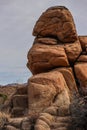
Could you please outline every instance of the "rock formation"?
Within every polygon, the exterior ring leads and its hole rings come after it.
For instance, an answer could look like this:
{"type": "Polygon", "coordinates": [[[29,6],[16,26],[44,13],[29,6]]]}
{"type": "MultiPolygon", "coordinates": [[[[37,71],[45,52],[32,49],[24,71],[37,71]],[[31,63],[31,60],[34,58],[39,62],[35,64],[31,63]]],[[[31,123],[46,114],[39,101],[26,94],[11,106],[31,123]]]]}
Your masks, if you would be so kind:
{"type": "MultiPolygon", "coordinates": [[[[28,82],[28,93],[29,100],[28,98],[29,104],[29,113],[30,115],[34,113],[39,113],[39,119],[37,119],[35,127],[35,130],[50,130],[54,128],[52,128],[51,124],[56,117],[59,118],[63,116],[69,118],[70,118],[70,114],[69,107],[72,102],[74,99],[76,94],[79,94],[79,89],[84,94],[86,94],[86,88],[87,90],[86,84],[87,76],[85,72],[87,71],[86,54],[87,48],[86,50],[87,39],[86,37],[78,36],[76,30],[76,29],[73,18],[71,14],[67,8],[61,6],[57,6],[48,9],[42,14],[36,23],[34,28],[33,30],[33,34],[35,38],[33,45],[29,51],[27,57],[28,57],[28,61],[27,65],[29,69],[30,69],[34,76],[31,77],[28,82]],[[45,117],[47,113],[48,117],[45,117]]],[[[68,128],[64,126],[65,127],[61,126],[61,128],[57,126],[57,127],[53,125],[55,127],[54,129],[60,130],[67,130],[68,128]]]]}
{"type": "Polygon", "coordinates": [[[19,116],[24,114],[20,112],[20,111],[24,111],[16,108],[20,108],[18,107],[25,109],[27,108],[27,115],[29,115],[29,117],[21,119],[15,119],[18,121],[16,121],[12,119],[10,121],[11,126],[7,125],[6,130],[68,130],[69,125],[71,124],[71,120],[70,105],[75,98],[75,96],[81,94],[86,95],[87,93],[87,73],[86,75],[87,69],[87,37],[85,36],[78,36],[76,30],[76,29],[73,18],[71,14],[68,9],[62,6],[55,6],[57,7],[52,7],[46,10],[40,17],[36,23],[34,28],[33,30],[33,34],[35,37],[34,42],[30,50],[29,51],[27,56],[28,60],[27,67],[29,68],[33,75],[28,81],[28,83],[26,87],[27,88],[27,92],[23,93],[23,88],[18,90],[17,91],[16,95],[13,96],[12,101],[14,107],[12,110],[12,114],[14,118],[14,116],[18,116],[18,112],[19,112],[19,116]],[[21,127],[19,128],[19,124],[21,124],[21,127]],[[28,100],[27,104],[25,102],[28,100]],[[14,108],[15,108],[17,109],[15,111],[14,108]],[[13,126],[12,124],[13,121],[13,126]],[[10,128],[13,127],[15,128],[10,128]]]}

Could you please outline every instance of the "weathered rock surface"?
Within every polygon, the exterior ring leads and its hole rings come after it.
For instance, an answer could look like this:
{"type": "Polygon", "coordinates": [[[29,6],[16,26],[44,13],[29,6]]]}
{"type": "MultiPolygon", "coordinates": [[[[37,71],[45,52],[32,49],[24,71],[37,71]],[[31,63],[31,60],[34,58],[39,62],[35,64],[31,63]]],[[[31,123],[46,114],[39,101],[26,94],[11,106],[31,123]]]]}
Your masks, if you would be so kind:
{"type": "Polygon", "coordinates": [[[33,35],[36,36],[37,36],[48,37],[46,36],[56,37],[62,42],[73,42],[77,40],[77,36],[75,27],[72,16],[68,9],[62,6],[58,6],[50,8],[43,13],[40,17],[38,21],[37,21],[33,31],[33,35]]]}
{"type": "Polygon", "coordinates": [[[35,126],[35,130],[68,130],[69,125],[71,122],[71,117],[69,116],[64,117],[62,116],[63,117],[60,116],[56,117],[58,116],[53,116],[49,114],[45,113],[41,113],[38,120],[37,121],[35,126]]]}
{"type": "Polygon", "coordinates": [[[43,13],[37,21],[33,31],[34,36],[36,36],[34,43],[32,47],[29,51],[27,56],[28,60],[27,66],[31,71],[34,74],[45,72],[55,68],[69,66],[69,62],[71,66],[72,65],[74,64],[80,55],[82,51],[81,45],[79,41],[80,37],[78,38],[75,27],[73,19],[71,14],[67,8],[60,6],[56,7],[54,7],[50,8],[43,13]]]}
{"type": "Polygon", "coordinates": [[[72,68],[68,67],[70,68],[63,67],[62,68],[58,68],[54,70],[56,71],[56,70],[60,72],[61,72],[64,78],[69,89],[70,94],[70,98],[72,98],[73,94],[75,94],[78,90],[77,91],[77,86],[74,78],[74,74],[72,68]],[[71,97],[71,95],[72,95],[72,96],[71,97]]]}
{"type": "Polygon", "coordinates": [[[43,13],[37,21],[33,30],[33,35],[36,36],[32,47],[29,51],[27,56],[28,60],[27,66],[31,71],[34,75],[34,76],[30,78],[28,82],[29,108],[29,114],[31,115],[35,113],[39,113],[39,116],[36,122],[34,129],[37,130],[55,130],[68,130],[69,122],[67,123],[60,122],[54,123],[55,117],[59,118],[62,116],[66,117],[67,115],[69,120],[70,113],[69,109],[70,105],[75,98],[75,97],[79,92],[77,86],[80,87],[86,92],[85,88],[86,88],[86,73],[87,64],[86,66],[87,59],[87,55],[86,57],[87,52],[86,43],[87,38],[85,37],[77,36],[77,35],[74,22],[71,14],[67,8],[61,6],[57,6],[55,7],[50,8],[43,13]],[[46,116],[47,113],[48,117],[40,116],[40,112],[41,113],[46,116]],[[78,85],[79,80],[81,80],[79,86],[78,85]],[[51,117],[51,120],[48,118],[51,117]]]}
{"type": "Polygon", "coordinates": [[[79,36],[79,40],[82,47],[83,51],[86,50],[87,46],[87,36],[79,36]]]}
{"type": "Polygon", "coordinates": [[[18,129],[12,126],[8,125],[8,127],[7,125],[5,129],[8,130],[21,130],[19,129],[18,129]]]}
{"type": "Polygon", "coordinates": [[[33,74],[44,72],[45,72],[51,69],[62,66],[69,66],[68,60],[66,55],[65,52],[64,47],[61,45],[50,45],[38,44],[34,44],[32,48],[30,50],[28,54],[28,63],[27,65],[33,74]]]}
{"type": "MultiPolygon", "coordinates": [[[[27,56],[28,60],[27,67],[29,68],[33,75],[28,81],[28,83],[20,87],[16,87],[13,91],[13,93],[12,90],[8,91],[8,96],[12,93],[12,95],[11,95],[9,100],[1,110],[4,111],[4,107],[5,107],[5,111],[8,106],[9,106],[9,111],[11,114],[11,119],[8,119],[8,123],[4,125],[5,129],[3,130],[68,130],[72,130],[73,129],[72,125],[69,129],[69,127],[72,123],[71,113],[70,111],[70,107],[73,101],[79,94],[87,95],[87,36],[79,36],[77,35],[75,26],[73,18],[71,14],[67,8],[62,6],[55,6],[57,7],[52,7],[46,10],[40,17],[36,23],[34,28],[33,31],[33,35],[36,36],[33,45],[29,51],[27,56]],[[22,118],[17,118],[20,117],[22,118]]],[[[0,96],[0,101],[3,102],[3,91],[0,91],[2,93],[0,96]]],[[[0,123],[3,124],[2,119],[1,121],[0,119],[0,123]]],[[[80,130],[83,130],[81,129],[77,128],[80,130]]]]}
{"type": "Polygon", "coordinates": [[[80,87],[79,85],[80,89],[81,89],[83,90],[80,90],[84,92],[82,93],[87,95],[87,63],[79,63],[75,65],[75,70],[76,76],[78,80],[80,87]]]}
{"type": "Polygon", "coordinates": [[[40,38],[36,38],[34,41],[34,44],[38,43],[42,44],[51,45],[55,45],[60,44],[62,43],[54,38],[48,37],[38,37],[40,38]]]}
{"type": "Polygon", "coordinates": [[[87,55],[80,55],[80,56],[77,61],[80,62],[87,62],[87,55]]]}
{"type": "MultiPolygon", "coordinates": [[[[46,73],[38,74],[29,79],[29,89],[28,87],[29,94],[28,92],[29,98],[29,111],[32,112],[30,111],[40,112],[49,106],[54,102],[55,102],[55,95],[56,97],[59,93],[61,97],[61,94],[65,94],[66,97],[67,95],[67,100],[65,101],[70,103],[69,100],[68,92],[64,93],[64,92],[62,93],[62,92],[65,88],[68,89],[68,87],[65,87],[67,86],[65,80],[63,76],[60,72],[56,71],[54,71],[46,73]]],[[[62,105],[60,100],[60,105],[58,106],[62,105]]],[[[63,96],[62,97],[63,99],[63,96]]]]}
{"type": "Polygon", "coordinates": [[[18,117],[22,116],[20,117],[25,116],[28,114],[28,96],[27,87],[28,87],[26,83],[26,86],[23,87],[23,86],[17,89],[16,94],[15,92],[15,96],[14,94],[11,100],[11,111],[12,117],[18,117]]]}
{"type": "Polygon", "coordinates": [[[74,63],[78,58],[82,51],[81,46],[79,41],[75,41],[74,43],[69,43],[71,44],[67,43],[69,44],[65,44],[65,51],[69,61],[71,62],[69,63],[74,63]]]}

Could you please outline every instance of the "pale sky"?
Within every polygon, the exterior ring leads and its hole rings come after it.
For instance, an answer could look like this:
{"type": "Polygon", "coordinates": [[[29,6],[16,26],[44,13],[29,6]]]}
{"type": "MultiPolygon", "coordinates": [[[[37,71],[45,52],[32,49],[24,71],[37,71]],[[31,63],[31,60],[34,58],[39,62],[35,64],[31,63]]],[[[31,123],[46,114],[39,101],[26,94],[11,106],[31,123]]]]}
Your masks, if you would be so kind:
{"type": "Polygon", "coordinates": [[[87,0],[0,0],[0,84],[6,84],[16,82],[20,83],[27,82],[28,79],[31,75],[29,71],[26,66],[27,60],[27,53],[29,49],[32,45],[34,38],[32,35],[32,31],[35,23],[38,19],[42,12],[46,10],[48,8],[52,6],[61,5],[66,6],[71,12],[74,18],[75,23],[76,25],[77,31],[79,35],[87,35],[87,0]]]}

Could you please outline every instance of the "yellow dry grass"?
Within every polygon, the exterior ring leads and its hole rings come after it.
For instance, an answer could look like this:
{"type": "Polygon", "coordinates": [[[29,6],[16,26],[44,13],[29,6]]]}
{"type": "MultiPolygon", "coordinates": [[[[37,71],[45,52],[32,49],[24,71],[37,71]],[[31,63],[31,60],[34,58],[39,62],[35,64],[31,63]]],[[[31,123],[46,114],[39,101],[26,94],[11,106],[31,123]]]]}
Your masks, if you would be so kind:
{"type": "Polygon", "coordinates": [[[3,128],[5,124],[7,124],[10,118],[10,115],[6,113],[2,112],[0,112],[0,128],[3,128]]]}

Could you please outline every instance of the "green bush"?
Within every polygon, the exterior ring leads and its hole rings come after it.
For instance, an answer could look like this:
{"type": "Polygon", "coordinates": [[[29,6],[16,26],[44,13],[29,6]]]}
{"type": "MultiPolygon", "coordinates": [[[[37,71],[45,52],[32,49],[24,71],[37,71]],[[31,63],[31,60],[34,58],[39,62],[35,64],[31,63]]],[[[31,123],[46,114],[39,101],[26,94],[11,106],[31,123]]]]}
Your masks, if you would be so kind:
{"type": "Polygon", "coordinates": [[[7,95],[3,94],[0,93],[0,97],[4,98],[3,99],[3,104],[7,99],[7,95]]]}

